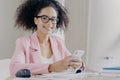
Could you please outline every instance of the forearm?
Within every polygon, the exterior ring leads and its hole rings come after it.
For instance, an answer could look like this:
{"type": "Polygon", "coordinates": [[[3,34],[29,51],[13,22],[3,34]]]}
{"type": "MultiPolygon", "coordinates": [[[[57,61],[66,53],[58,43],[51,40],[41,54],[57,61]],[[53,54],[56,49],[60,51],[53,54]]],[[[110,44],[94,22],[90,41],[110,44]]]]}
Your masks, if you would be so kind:
{"type": "Polygon", "coordinates": [[[48,69],[49,65],[50,64],[43,64],[45,65],[37,64],[14,64],[16,63],[10,65],[10,72],[11,76],[15,76],[16,72],[21,69],[26,69],[31,70],[29,71],[33,74],[40,74],[49,73],[48,69]]]}

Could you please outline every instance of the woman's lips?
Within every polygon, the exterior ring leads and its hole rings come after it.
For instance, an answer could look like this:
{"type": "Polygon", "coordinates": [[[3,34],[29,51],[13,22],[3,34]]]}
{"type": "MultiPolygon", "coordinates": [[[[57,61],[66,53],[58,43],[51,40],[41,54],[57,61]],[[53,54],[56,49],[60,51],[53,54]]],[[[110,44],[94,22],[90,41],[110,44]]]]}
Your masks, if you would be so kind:
{"type": "Polygon", "coordinates": [[[45,29],[49,31],[52,29],[50,28],[48,28],[44,26],[45,29]]]}

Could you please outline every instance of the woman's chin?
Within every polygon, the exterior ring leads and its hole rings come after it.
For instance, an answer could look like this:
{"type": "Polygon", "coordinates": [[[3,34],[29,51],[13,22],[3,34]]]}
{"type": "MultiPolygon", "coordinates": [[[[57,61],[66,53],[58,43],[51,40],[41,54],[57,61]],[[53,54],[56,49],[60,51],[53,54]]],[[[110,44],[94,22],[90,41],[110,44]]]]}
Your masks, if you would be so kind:
{"type": "Polygon", "coordinates": [[[49,35],[53,32],[50,31],[48,31],[43,33],[46,35],[49,35]]]}

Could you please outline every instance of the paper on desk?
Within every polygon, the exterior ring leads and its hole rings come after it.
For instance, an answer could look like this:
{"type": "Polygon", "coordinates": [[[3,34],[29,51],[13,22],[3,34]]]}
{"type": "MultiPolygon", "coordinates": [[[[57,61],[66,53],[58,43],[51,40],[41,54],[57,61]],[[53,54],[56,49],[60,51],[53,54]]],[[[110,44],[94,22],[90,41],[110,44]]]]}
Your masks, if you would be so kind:
{"type": "Polygon", "coordinates": [[[63,79],[68,80],[77,80],[87,77],[91,76],[95,76],[99,74],[95,73],[87,72],[79,73],[75,74],[77,73],[67,73],[61,72],[63,73],[53,73],[40,75],[36,76],[38,78],[47,78],[52,79],[50,78],[54,79],[55,78],[56,79],[57,77],[57,80],[59,79],[59,78],[63,80],[63,79]]]}
{"type": "MultiPolygon", "coordinates": [[[[71,80],[69,79],[65,79],[67,78],[63,79],[65,78],[16,78],[11,80],[71,80]]],[[[73,80],[73,79],[72,78],[72,80],[73,80]]]]}
{"type": "Polygon", "coordinates": [[[98,75],[105,77],[103,76],[110,77],[120,77],[120,74],[112,73],[101,73],[98,75]]]}
{"type": "Polygon", "coordinates": [[[99,75],[103,76],[116,77],[120,77],[120,71],[114,70],[101,70],[103,71],[99,72],[99,75]]]}
{"type": "Polygon", "coordinates": [[[37,76],[37,77],[42,78],[63,78],[67,80],[76,78],[78,74],[72,73],[67,73],[62,72],[58,73],[55,73],[45,74],[37,76]]]}

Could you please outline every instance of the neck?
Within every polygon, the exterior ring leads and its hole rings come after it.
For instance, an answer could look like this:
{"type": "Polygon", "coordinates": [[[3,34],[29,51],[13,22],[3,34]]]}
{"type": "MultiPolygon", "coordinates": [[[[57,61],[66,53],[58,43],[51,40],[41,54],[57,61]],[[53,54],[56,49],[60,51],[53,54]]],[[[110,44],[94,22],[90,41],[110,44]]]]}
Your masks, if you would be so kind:
{"type": "Polygon", "coordinates": [[[38,32],[37,31],[37,36],[40,44],[44,45],[48,44],[50,35],[45,35],[38,32]]]}

